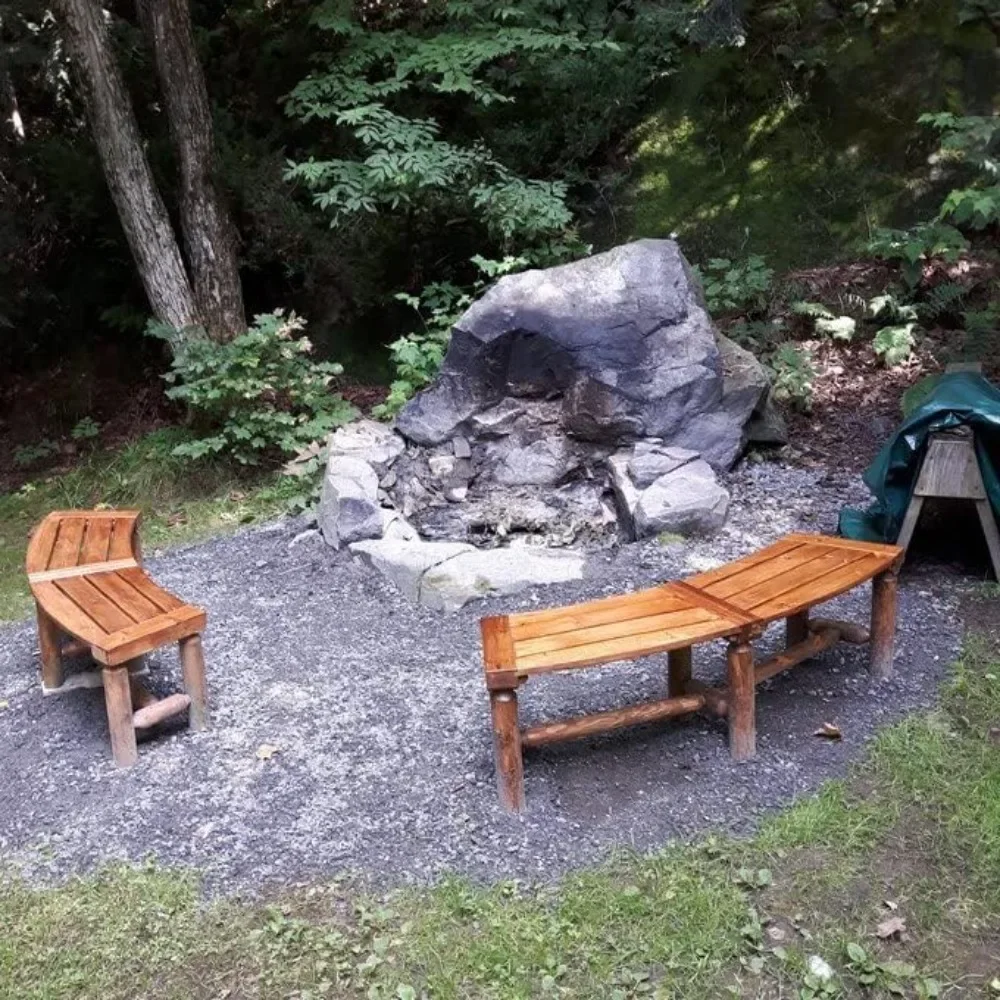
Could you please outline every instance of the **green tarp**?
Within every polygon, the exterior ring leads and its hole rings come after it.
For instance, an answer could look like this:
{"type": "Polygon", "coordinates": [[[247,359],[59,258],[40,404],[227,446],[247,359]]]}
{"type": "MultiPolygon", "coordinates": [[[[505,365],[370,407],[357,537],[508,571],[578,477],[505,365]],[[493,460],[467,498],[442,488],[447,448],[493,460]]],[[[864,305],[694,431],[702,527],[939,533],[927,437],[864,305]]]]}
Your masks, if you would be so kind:
{"type": "Polygon", "coordinates": [[[894,542],[898,536],[921,465],[929,434],[961,425],[973,427],[980,470],[995,514],[1000,517],[1000,391],[980,375],[966,372],[944,374],[925,401],[906,418],[866,471],[863,478],[876,500],[866,511],[846,507],[841,513],[839,527],[841,535],[860,540],[894,542]]]}

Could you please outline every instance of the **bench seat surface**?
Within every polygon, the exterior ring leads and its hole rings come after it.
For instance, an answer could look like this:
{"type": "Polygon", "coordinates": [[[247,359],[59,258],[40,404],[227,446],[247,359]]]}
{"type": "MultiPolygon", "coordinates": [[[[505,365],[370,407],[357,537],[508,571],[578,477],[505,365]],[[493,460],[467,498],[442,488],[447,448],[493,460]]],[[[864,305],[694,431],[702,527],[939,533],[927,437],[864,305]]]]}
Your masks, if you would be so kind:
{"type": "Polygon", "coordinates": [[[576,605],[482,620],[487,671],[512,671],[520,681],[534,674],[650,655],[738,634],[824,602],[889,569],[903,554],[899,547],[795,533],[754,554],[683,581],[576,605]]]}
{"type": "Polygon", "coordinates": [[[68,511],[51,513],[39,524],[29,544],[26,562],[32,593],[40,608],[66,632],[91,646],[95,658],[108,666],[119,665],[154,648],[203,630],[206,616],[203,610],[187,604],[155,583],[140,566],[136,530],[139,511],[68,511]]]}

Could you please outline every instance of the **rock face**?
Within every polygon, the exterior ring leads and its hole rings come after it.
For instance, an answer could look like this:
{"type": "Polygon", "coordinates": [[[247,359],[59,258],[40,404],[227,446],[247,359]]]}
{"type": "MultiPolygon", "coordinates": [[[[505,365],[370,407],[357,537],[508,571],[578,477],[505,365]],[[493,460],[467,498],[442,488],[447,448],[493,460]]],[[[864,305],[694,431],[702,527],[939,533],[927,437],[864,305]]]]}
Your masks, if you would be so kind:
{"type": "Polygon", "coordinates": [[[502,278],[458,320],[443,367],[434,384],[409,402],[400,414],[396,426],[405,437],[421,445],[437,445],[458,434],[504,436],[526,422],[516,409],[526,401],[546,400],[558,402],[558,432],[580,441],[611,447],[651,436],[698,451],[714,468],[728,468],[740,450],[745,424],[768,386],[765,372],[753,358],[730,342],[720,342],[703,304],[701,290],[676,242],[668,240],[641,240],[583,260],[544,270],[534,270],[502,278]]]}
{"type": "Polygon", "coordinates": [[[613,487],[624,529],[631,539],[640,540],[665,532],[684,535],[709,533],[718,530],[724,524],[729,502],[729,493],[718,484],[712,468],[694,452],[642,441],[632,453],[620,452],[607,459],[613,487]]]}

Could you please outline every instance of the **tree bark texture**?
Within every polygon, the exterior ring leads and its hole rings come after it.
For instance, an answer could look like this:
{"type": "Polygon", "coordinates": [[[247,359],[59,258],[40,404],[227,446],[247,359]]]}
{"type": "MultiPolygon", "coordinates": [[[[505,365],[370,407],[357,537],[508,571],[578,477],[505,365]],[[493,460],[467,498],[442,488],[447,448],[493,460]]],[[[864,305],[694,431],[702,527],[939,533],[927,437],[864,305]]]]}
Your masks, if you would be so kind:
{"type": "Polygon", "coordinates": [[[53,0],[60,20],[64,41],[80,85],[103,171],[152,310],[160,321],[179,329],[200,324],[195,298],[163,199],[158,191],[141,140],[135,116],[114,56],[108,25],[98,0],[53,0]]]}
{"type": "Polygon", "coordinates": [[[213,340],[225,341],[244,331],[246,326],[238,269],[236,233],[224,200],[215,182],[215,156],[212,117],[204,76],[195,45],[188,0],[138,0],[139,18],[150,40],[180,171],[179,208],[184,247],[199,311],[213,340]]]}

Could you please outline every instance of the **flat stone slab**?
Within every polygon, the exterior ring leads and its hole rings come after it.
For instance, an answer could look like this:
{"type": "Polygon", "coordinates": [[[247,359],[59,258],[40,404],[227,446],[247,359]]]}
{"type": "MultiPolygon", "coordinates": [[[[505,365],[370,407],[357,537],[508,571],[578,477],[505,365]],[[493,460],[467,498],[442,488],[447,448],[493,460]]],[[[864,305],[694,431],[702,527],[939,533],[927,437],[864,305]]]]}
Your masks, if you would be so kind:
{"type": "Polygon", "coordinates": [[[350,550],[387,578],[409,599],[432,609],[449,612],[458,610],[471,601],[491,595],[510,595],[532,586],[578,580],[583,577],[586,560],[582,554],[565,550],[533,549],[526,547],[487,549],[477,549],[465,543],[439,542],[386,538],[355,543],[350,550]]]}

